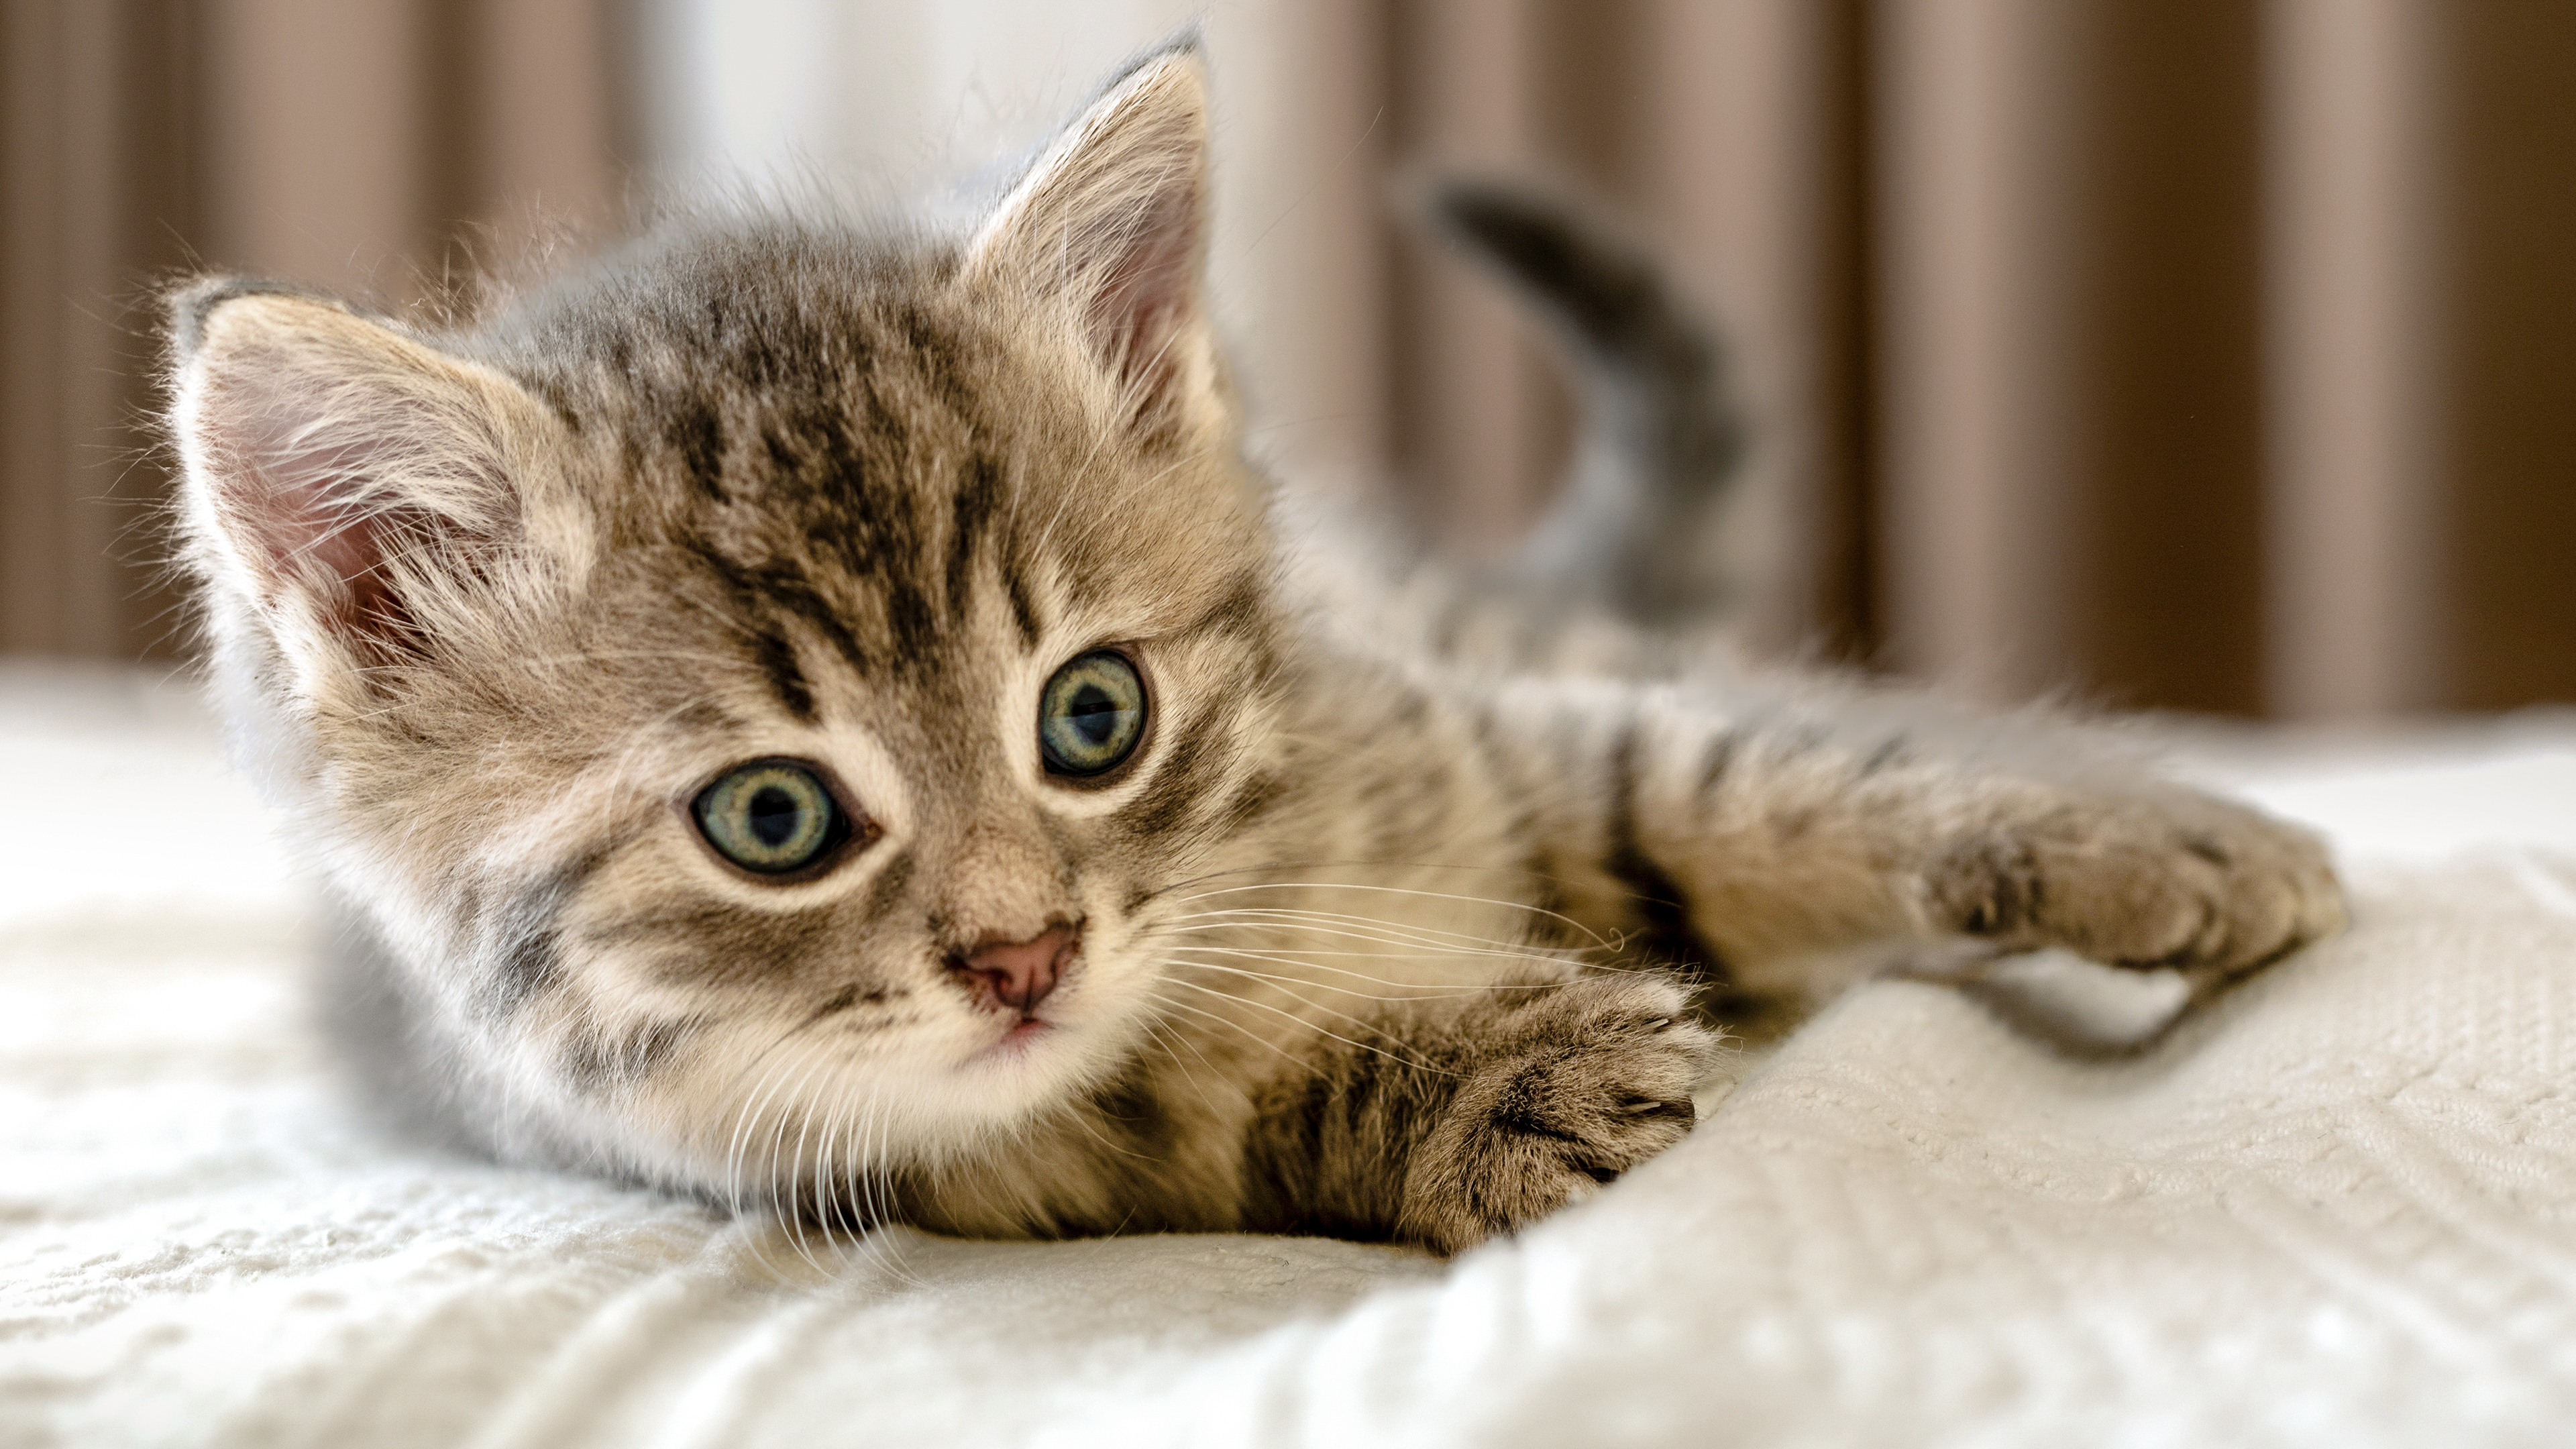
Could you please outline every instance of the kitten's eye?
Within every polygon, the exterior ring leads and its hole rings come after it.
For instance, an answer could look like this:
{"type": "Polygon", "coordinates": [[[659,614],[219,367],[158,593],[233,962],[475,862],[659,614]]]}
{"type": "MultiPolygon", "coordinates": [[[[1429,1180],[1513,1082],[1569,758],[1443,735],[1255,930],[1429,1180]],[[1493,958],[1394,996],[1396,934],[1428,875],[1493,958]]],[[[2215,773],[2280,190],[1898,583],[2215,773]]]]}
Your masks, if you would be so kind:
{"type": "Polygon", "coordinates": [[[1069,662],[1048,681],[1042,696],[1039,723],[1039,745],[1049,771],[1070,776],[1096,775],[1116,767],[1131,754],[1143,734],[1147,710],[1144,685],[1134,666],[1125,657],[1111,651],[1095,651],[1069,662]]]}
{"type": "Polygon", "coordinates": [[[724,857],[745,869],[762,874],[785,874],[809,867],[840,845],[849,835],[849,822],[829,790],[813,772],[790,760],[762,760],[741,766],[702,791],[692,804],[692,813],[704,837],[724,857]]]}

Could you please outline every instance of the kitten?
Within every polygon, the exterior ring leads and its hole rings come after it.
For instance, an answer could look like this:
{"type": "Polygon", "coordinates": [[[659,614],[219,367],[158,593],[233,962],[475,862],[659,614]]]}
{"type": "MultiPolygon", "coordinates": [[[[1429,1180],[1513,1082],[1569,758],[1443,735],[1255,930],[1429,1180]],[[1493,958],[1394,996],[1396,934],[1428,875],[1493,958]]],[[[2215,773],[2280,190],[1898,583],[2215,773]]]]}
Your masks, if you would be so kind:
{"type": "Polygon", "coordinates": [[[1208,172],[1201,68],[1186,44],[1123,72],[967,235],[786,217],[682,224],[521,298],[472,329],[433,333],[288,287],[210,278],[175,295],[173,429],[185,463],[184,530],[223,707],[352,930],[356,963],[394,1037],[359,1049],[421,1109],[503,1159],[561,1164],[855,1224],[898,1220],[971,1236],[1236,1229],[1334,1232],[1458,1249],[1532,1221],[1675,1143],[1713,1049],[1680,977],[1622,961],[1618,943],[1651,935],[1747,983],[1791,984],[1818,954],[1870,941],[1955,934],[2229,977],[2335,929],[2341,896],[2318,842],[2248,810],[2093,762],[2034,727],[1940,723],[1926,706],[1824,683],[1497,666],[1424,647],[1434,630],[1320,612],[1277,544],[1201,296],[1208,172]]]}

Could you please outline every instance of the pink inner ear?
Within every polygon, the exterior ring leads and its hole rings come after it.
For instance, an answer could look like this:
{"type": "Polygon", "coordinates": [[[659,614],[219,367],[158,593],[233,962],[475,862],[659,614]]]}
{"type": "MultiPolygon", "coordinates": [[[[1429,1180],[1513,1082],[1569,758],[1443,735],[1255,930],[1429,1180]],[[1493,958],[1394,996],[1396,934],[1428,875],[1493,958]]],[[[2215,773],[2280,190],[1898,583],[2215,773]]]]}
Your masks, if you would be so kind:
{"type": "Polygon", "coordinates": [[[1172,352],[1193,304],[1200,207],[1195,178],[1182,178],[1159,189],[1129,217],[1130,227],[1110,243],[1119,249],[1101,281],[1089,312],[1102,357],[1138,395],[1140,412],[1168,398],[1178,375],[1180,360],[1172,352]]]}
{"type": "Polygon", "coordinates": [[[389,551],[407,539],[427,539],[442,531],[429,511],[370,496],[369,451],[364,445],[289,441],[283,428],[252,426],[257,441],[241,448],[226,431],[214,436],[217,451],[232,461],[216,499],[229,531],[244,548],[261,577],[263,595],[272,605],[291,592],[304,596],[324,625],[372,663],[390,663],[420,654],[424,641],[414,614],[394,588],[386,567],[389,551]]]}

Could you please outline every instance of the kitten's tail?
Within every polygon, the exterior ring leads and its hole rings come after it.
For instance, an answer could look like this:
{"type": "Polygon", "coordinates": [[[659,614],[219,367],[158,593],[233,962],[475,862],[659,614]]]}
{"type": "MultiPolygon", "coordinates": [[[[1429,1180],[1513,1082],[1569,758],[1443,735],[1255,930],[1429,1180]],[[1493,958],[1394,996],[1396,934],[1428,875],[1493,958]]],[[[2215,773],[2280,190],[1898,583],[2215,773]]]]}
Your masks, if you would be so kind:
{"type": "Polygon", "coordinates": [[[1547,325],[1579,387],[1583,417],[1564,488],[1521,552],[1515,572],[1546,594],[1587,599],[1641,625],[1686,627],[1713,621],[1737,593],[1726,564],[1720,515],[1745,451],[1745,428],[1724,387],[1724,357],[1716,336],[1653,260],[1573,205],[1525,186],[1488,180],[1442,179],[1423,188],[1422,205],[1437,232],[1502,274],[1547,325]]]}

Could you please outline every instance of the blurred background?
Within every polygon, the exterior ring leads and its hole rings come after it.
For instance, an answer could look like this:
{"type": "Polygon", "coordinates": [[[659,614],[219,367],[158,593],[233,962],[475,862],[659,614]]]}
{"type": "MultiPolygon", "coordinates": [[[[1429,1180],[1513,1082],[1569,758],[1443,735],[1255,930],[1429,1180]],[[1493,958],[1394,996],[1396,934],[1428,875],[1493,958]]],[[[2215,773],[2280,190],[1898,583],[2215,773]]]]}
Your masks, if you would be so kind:
{"type": "Polygon", "coordinates": [[[396,307],[434,305],[486,260],[595,246],[654,195],[760,182],[899,195],[1021,155],[1123,56],[1196,16],[1205,21],[1218,110],[1217,298],[1254,406],[1252,445],[1280,467],[1406,495],[1472,547],[1504,544],[1547,498],[1570,426],[1565,391],[1501,299],[1391,224],[1387,182],[1408,162],[1532,171],[1596,196],[1670,259],[1726,330],[1758,437],[1751,526],[1772,566],[1754,626],[1767,645],[1947,680],[1996,700],[2060,688],[2102,703],[2291,718],[2347,718],[2576,699],[2576,2],[2537,0],[1105,0],[0,0],[0,653],[132,659],[185,653],[151,518],[170,481],[153,445],[154,281],[194,267],[271,273],[396,307]]]}

